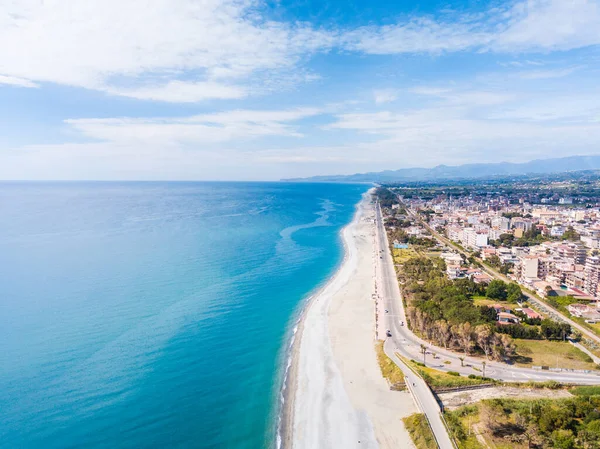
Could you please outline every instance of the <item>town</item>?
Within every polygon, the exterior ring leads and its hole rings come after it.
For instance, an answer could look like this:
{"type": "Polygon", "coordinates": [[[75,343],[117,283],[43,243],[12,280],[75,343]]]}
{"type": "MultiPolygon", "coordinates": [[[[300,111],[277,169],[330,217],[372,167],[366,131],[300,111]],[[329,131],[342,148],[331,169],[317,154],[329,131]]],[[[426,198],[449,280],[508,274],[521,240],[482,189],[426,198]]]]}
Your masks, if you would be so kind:
{"type": "MultiPolygon", "coordinates": [[[[600,294],[600,208],[591,206],[589,195],[582,198],[558,193],[564,189],[565,182],[558,182],[553,186],[541,186],[524,189],[512,188],[510,193],[499,191],[496,186],[489,189],[478,188],[478,193],[449,194],[442,186],[435,189],[394,189],[398,196],[398,202],[391,205],[391,220],[403,228],[403,242],[396,242],[396,247],[409,246],[409,240],[433,238],[426,228],[408,220],[410,211],[422,218],[427,227],[446,237],[458,247],[473,255],[471,261],[479,260],[543,298],[548,298],[550,304],[567,310],[572,317],[581,318],[588,324],[600,323],[600,311],[598,298],[600,294]]],[[[471,264],[456,250],[446,250],[439,255],[445,260],[447,275],[452,279],[469,277],[477,282],[490,282],[491,276],[478,268],[478,263],[471,264]]]]}

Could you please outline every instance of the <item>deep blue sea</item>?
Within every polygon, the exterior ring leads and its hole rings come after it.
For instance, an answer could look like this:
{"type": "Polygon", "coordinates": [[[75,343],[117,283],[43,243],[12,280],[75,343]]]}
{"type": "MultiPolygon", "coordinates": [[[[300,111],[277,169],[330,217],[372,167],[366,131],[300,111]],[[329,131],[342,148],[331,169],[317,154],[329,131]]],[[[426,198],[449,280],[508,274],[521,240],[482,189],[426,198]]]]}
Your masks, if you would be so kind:
{"type": "Polygon", "coordinates": [[[112,448],[260,448],[273,446],[285,353],[292,325],[304,299],[332,274],[344,254],[338,231],[350,221],[365,185],[269,183],[0,183],[0,448],[112,448]]]}

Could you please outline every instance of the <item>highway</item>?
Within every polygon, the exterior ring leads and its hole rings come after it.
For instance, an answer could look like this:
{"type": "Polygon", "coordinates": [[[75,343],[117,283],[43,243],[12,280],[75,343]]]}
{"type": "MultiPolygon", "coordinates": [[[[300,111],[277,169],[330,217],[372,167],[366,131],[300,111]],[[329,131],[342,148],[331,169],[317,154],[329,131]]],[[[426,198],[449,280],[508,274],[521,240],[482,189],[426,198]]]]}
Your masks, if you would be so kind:
{"type": "MultiPolygon", "coordinates": [[[[383,318],[379,319],[381,324],[391,331],[392,336],[388,338],[393,344],[393,351],[398,353],[407,358],[422,361],[421,344],[426,346],[429,353],[426,357],[426,364],[442,371],[455,371],[465,375],[472,374],[483,375],[483,358],[468,357],[461,363],[460,359],[462,355],[433,345],[421,339],[410,331],[406,325],[402,327],[401,322],[406,323],[406,318],[392,256],[389,250],[388,239],[384,228],[380,207],[376,205],[375,223],[376,253],[376,274],[377,294],[388,312],[383,314],[383,318]],[[432,358],[435,352],[436,358],[432,358]]],[[[544,381],[553,380],[564,383],[585,384],[591,385],[600,383],[600,372],[544,371],[518,367],[499,362],[486,361],[485,376],[499,380],[511,382],[544,381]]]]}

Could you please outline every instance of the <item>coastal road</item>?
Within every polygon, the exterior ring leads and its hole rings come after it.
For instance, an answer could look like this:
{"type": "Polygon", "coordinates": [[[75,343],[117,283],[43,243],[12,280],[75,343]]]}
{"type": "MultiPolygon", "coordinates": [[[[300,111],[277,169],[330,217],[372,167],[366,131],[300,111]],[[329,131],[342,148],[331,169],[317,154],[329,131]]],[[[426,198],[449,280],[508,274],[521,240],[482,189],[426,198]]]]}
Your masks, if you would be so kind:
{"type": "MultiPolygon", "coordinates": [[[[432,345],[421,339],[409,330],[406,325],[402,326],[401,322],[406,323],[406,318],[392,256],[389,250],[388,239],[384,228],[380,207],[376,204],[375,209],[376,267],[376,282],[378,286],[377,293],[385,308],[389,312],[384,314],[384,321],[380,324],[390,330],[392,335],[389,339],[394,343],[394,350],[406,358],[418,360],[422,358],[421,345],[425,345],[430,354],[435,353],[437,358],[433,360],[432,355],[428,355],[429,359],[427,365],[443,371],[455,371],[464,375],[473,374],[482,375],[483,371],[482,360],[470,356],[461,362],[461,355],[432,345]]],[[[486,361],[485,375],[498,380],[518,382],[555,380],[559,382],[592,385],[600,383],[600,372],[545,371],[528,368],[522,368],[498,362],[486,361]]]]}

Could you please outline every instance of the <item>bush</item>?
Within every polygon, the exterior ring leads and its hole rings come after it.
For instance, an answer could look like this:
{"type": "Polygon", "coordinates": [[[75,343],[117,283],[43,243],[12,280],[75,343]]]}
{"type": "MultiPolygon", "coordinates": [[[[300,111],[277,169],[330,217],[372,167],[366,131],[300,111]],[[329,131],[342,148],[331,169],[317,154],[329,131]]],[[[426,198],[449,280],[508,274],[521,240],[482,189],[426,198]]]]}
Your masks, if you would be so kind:
{"type": "Polygon", "coordinates": [[[571,393],[575,395],[582,396],[591,396],[600,395],[600,386],[582,386],[580,387],[576,387],[570,390],[571,393]]]}
{"type": "Polygon", "coordinates": [[[448,371],[447,374],[453,376],[460,376],[460,373],[453,371],[448,371]]]}

